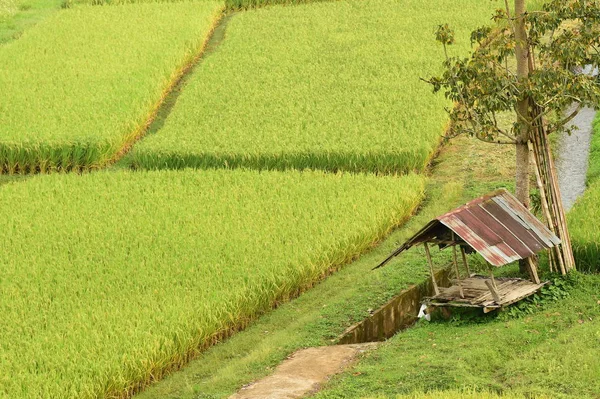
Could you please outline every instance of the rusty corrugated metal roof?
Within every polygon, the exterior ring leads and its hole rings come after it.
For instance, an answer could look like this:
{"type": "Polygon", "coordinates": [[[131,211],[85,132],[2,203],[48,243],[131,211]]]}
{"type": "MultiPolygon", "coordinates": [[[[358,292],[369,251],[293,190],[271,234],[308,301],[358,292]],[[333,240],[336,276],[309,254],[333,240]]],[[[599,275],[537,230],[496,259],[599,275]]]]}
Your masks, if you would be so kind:
{"type": "Polygon", "coordinates": [[[466,246],[479,253],[491,264],[495,266],[501,266],[517,260],[524,259],[533,255],[544,249],[560,244],[560,240],[541,222],[533,215],[512,195],[507,191],[503,189],[480,197],[433,220],[400,247],[377,267],[383,266],[395,256],[414,245],[425,242],[430,242],[438,244],[442,247],[455,244],[466,246]]]}

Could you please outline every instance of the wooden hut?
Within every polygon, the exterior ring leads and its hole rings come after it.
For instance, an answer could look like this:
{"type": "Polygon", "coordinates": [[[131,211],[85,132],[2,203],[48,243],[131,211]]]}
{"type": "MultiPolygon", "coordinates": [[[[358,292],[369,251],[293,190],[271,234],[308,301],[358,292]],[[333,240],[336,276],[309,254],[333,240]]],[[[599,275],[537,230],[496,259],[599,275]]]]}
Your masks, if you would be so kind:
{"type": "Polygon", "coordinates": [[[423,245],[431,275],[434,295],[426,299],[425,303],[430,306],[453,306],[482,308],[486,312],[514,303],[533,294],[541,288],[545,283],[540,282],[535,264],[530,258],[541,251],[560,244],[560,240],[541,222],[533,215],[508,191],[502,189],[476,199],[431,221],[375,268],[383,266],[400,253],[416,245],[423,245]],[[456,277],[449,288],[440,288],[436,282],[429,246],[435,246],[442,250],[450,247],[453,252],[452,266],[456,277]],[[521,259],[527,259],[530,280],[518,278],[494,278],[493,269],[521,259]],[[468,265],[466,253],[478,252],[490,265],[490,274],[486,276],[472,274],[468,265]],[[461,279],[459,268],[463,266],[468,277],[461,279]]]}

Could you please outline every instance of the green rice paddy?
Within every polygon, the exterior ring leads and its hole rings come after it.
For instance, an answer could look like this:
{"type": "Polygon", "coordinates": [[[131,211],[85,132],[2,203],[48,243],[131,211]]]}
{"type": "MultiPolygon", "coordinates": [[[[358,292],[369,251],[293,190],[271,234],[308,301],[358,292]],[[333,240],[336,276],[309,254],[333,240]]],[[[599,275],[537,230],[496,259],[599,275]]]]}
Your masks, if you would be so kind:
{"type": "MultiPolygon", "coordinates": [[[[190,383],[212,381],[205,397],[226,397],[250,378],[231,375],[242,370],[257,378],[299,346],[331,343],[345,327],[426,274],[421,253],[412,253],[383,271],[369,272],[376,261],[433,216],[465,196],[475,196],[506,182],[498,165],[485,162],[486,150],[455,154],[429,185],[425,210],[352,271],[336,275],[328,285],[265,324],[255,323],[250,338],[228,341],[232,346],[200,356],[207,348],[248,325],[260,315],[294,297],[364,253],[411,217],[425,196],[424,172],[437,150],[446,125],[445,100],[419,79],[439,72],[442,52],[433,35],[437,24],[450,23],[460,40],[452,51],[469,53],[468,31],[487,22],[500,3],[472,0],[354,0],[310,3],[300,0],[149,1],[141,0],[0,0],[0,303],[0,399],[127,398],[196,357],[216,361],[198,368],[190,383]],[[142,138],[159,107],[185,71],[190,73],[166,103],[148,135],[142,138]],[[306,311],[267,340],[261,337],[297,315],[300,308],[306,311]],[[192,70],[218,26],[216,43],[192,70]],[[237,362],[227,362],[241,348],[249,353],[237,362]],[[109,170],[98,170],[123,159],[109,170]],[[462,173],[464,181],[451,180],[462,173]]],[[[592,349],[598,344],[597,278],[590,276],[577,296],[554,311],[569,315],[545,320],[539,313],[526,322],[491,322],[476,328],[437,324],[422,326],[394,340],[357,367],[358,375],[345,374],[317,397],[322,398],[362,397],[437,398],[480,397],[493,399],[502,391],[518,397],[574,392],[586,394],[600,388],[594,379],[600,367],[592,349]],[[420,369],[422,361],[439,372],[432,377],[420,369]],[[514,339],[524,343],[525,351],[516,353],[514,339]],[[431,338],[440,354],[430,358],[431,338]],[[456,356],[466,361],[455,374],[456,356]],[[479,376],[471,364],[484,365],[479,376]],[[552,360],[569,352],[563,363],[552,360]]],[[[594,222],[600,215],[598,182],[569,216],[578,263],[591,270],[598,265],[600,234],[594,222]]],[[[203,396],[204,390],[185,386],[185,395],[203,396]]],[[[600,173],[595,162],[590,170],[590,183],[600,173]]]]}
{"type": "MultiPolygon", "coordinates": [[[[493,7],[491,3],[472,0],[440,0],[428,13],[423,13],[423,2],[415,0],[387,0],[355,1],[351,0],[289,7],[277,6],[235,14],[227,25],[226,38],[218,49],[199,64],[160,131],[148,136],[132,150],[133,167],[153,169],[194,167],[201,168],[226,168],[245,167],[259,169],[312,169],[388,173],[423,170],[440,142],[446,122],[445,99],[432,93],[430,87],[419,79],[439,70],[442,53],[432,36],[438,23],[448,22],[457,28],[457,37],[467,37],[470,29],[486,21],[493,7]]],[[[465,53],[469,48],[468,39],[456,45],[456,50],[465,53]]]]}
{"type": "Polygon", "coordinates": [[[223,6],[216,2],[186,3],[167,4],[140,4],[110,7],[78,7],[58,12],[25,32],[21,38],[7,43],[0,48],[0,84],[3,94],[0,98],[0,171],[11,173],[25,173],[100,167],[113,159],[139,136],[148,119],[181,71],[199,52],[220,15],[223,6]]]}

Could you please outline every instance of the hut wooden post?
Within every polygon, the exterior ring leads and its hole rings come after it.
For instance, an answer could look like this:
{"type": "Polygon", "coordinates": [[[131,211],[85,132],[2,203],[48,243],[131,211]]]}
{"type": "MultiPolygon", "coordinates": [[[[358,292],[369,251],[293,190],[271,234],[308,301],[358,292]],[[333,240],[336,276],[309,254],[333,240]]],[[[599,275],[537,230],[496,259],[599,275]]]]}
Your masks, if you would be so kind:
{"type": "Polygon", "coordinates": [[[427,242],[423,243],[428,263],[431,276],[432,284],[434,291],[435,295],[439,295],[440,292],[435,279],[435,275],[433,267],[433,263],[431,257],[430,251],[427,242]]]}
{"type": "MultiPolygon", "coordinates": [[[[460,297],[464,299],[464,294],[460,277],[460,273],[458,268],[457,255],[456,246],[454,243],[453,247],[453,262],[456,274],[457,281],[459,289],[460,297]]],[[[452,241],[454,242],[455,240],[455,235],[453,231],[452,233],[452,241]]]]}
{"type": "Polygon", "coordinates": [[[497,290],[497,285],[494,276],[493,270],[494,269],[490,268],[490,278],[492,286],[497,290]]]}
{"type": "Polygon", "coordinates": [[[531,257],[528,257],[527,260],[528,266],[528,270],[532,281],[537,284],[540,284],[540,280],[537,272],[537,268],[531,257]]]}
{"type": "Polygon", "coordinates": [[[488,287],[492,295],[492,296],[497,303],[500,303],[501,299],[496,289],[490,280],[485,280],[485,283],[488,287]]]}
{"type": "Polygon", "coordinates": [[[461,254],[463,262],[464,265],[466,270],[469,277],[471,277],[471,274],[469,266],[467,260],[465,252],[464,247],[460,246],[461,254]]]}

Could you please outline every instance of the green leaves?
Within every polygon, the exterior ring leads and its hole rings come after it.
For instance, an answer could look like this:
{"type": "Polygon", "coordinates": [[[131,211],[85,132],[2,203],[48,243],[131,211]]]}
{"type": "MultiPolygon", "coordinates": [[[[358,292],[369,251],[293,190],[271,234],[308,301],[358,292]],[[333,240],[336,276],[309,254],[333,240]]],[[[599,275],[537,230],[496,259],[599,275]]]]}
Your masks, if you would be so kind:
{"type": "MultiPolygon", "coordinates": [[[[516,43],[511,20],[505,10],[498,10],[492,19],[497,23],[495,28],[484,27],[471,32],[471,42],[482,46],[468,59],[447,57],[442,75],[429,79],[435,93],[444,90],[445,96],[458,104],[458,108],[449,111],[453,126],[453,135],[468,134],[486,141],[512,143],[515,139],[514,131],[522,125],[532,128],[536,121],[529,115],[521,115],[517,124],[511,129],[506,130],[499,126],[496,116],[501,113],[515,111],[517,102],[530,99],[540,110],[539,114],[548,120],[547,127],[548,133],[565,131],[567,119],[562,116],[567,108],[574,103],[593,107],[600,104],[600,85],[595,77],[580,72],[582,67],[600,65],[600,5],[599,1],[571,0],[567,1],[554,1],[545,5],[543,11],[528,13],[525,17],[530,55],[528,78],[518,78],[512,67],[516,43]]],[[[446,25],[441,32],[450,30],[446,25]]],[[[441,40],[439,31],[435,38],[441,40]]]]}
{"type": "Polygon", "coordinates": [[[3,244],[0,254],[0,329],[2,336],[0,395],[12,398],[91,398],[116,396],[164,375],[165,370],[180,364],[214,341],[215,335],[243,326],[278,301],[283,301],[315,283],[331,270],[340,267],[371,246],[412,214],[424,195],[424,178],[414,175],[402,177],[338,174],[317,172],[193,171],[180,171],[37,175],[24,182],[2,185],[0,200],[0,239],[3,244]]]}
{"type": "Polygon", "coordinates": [[[454,30],[451,29],[448,25],[449,24],[438,25],[435,36],[436,36],[436,40],[444,45],[450,45],[454,43],[454,30]]]}

